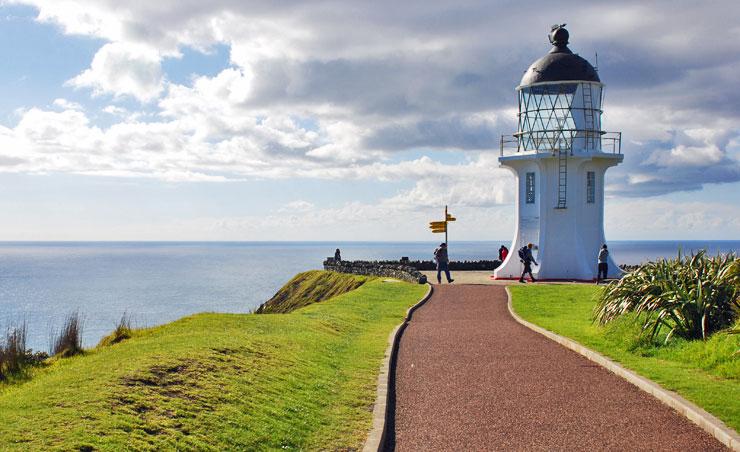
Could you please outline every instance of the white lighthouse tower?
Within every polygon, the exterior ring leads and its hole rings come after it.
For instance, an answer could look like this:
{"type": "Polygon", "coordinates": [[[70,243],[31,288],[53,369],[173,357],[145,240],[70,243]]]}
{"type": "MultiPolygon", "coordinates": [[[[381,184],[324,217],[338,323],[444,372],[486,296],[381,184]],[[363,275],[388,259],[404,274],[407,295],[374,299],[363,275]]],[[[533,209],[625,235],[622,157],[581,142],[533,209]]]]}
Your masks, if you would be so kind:
{"type": "MultiPolygon", "coordinates": [[[[519,106],[518,131],[512,136],[502,136],[499,163],[516,174],[518,189],[516,205],[516,233],[508,257],[494,273],[497,279],[519,278],[523,269],[516,250],[529,243],[535,244],[534,255],[540,266],[531,266],[536,278],[555,280],[592,280],[596,277],[598,252],[605,240],[603,226],[605,171],[623,161],[620,132],[604,132],[601,127],[602,104],[604,88],[594,67],[583,58],[573,53],[567,47],[569,35],[563,25],[555,25],[548,37],[553,46],[548,54],[534,62],[526,72],[517,88],[519,106]]],[[[621,272],[610,257],[608,275],[613,278],[621,272]]]]}

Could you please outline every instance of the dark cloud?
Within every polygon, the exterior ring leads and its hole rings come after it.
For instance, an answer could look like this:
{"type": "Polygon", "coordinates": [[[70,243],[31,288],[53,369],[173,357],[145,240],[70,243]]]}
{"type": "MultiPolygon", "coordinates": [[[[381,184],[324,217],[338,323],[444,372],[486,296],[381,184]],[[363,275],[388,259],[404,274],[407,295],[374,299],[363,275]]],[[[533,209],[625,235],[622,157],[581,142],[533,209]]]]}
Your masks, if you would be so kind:
{"type": "Polygon", "coordinates": [[[675,132],[670,140],[662,141],[652,141],[639,145],[625,145],[625,159],[623,164],[610,171],[609,175],[612,194],[630,197],[656,196],[679,191],[700,191],[705,184],[716,184],[740,182],[740,162],[729,156],[726,147],[735,135],[729,133],[703,140],[688,136],[680,132],[675,132]]]}
{"type": "Polygon", "coordinates": [[[254,81],[254,95],[247,101],[250,107],[284,106],[328,103],[348,109],[358,115],[382,115],[388,117],[396,117],[410,115],[443,115],[451,113],[471,113],[507,107],[515,103],[516,97],[513,88],[518,82],[520,75],[510,71],[508,61],[497,62],[492,55],[474,72],[462,72],[457,68],[449,68],[439,64],[399,56],[380,59],[340,59],[325,61],[265,60],[253,69],[254,81]]]}
{"type": "Polygon", "coordinates": [[[449,119],[425,120],[403,125],[399,124],[383,127],[376,130],[364,142],[365,146],[372,149],[400,150],[417,148],[478,150],[489,149],[497,143],[501,133],[501,128],[493,121],[475,121],[458,116],[449,119]]]}

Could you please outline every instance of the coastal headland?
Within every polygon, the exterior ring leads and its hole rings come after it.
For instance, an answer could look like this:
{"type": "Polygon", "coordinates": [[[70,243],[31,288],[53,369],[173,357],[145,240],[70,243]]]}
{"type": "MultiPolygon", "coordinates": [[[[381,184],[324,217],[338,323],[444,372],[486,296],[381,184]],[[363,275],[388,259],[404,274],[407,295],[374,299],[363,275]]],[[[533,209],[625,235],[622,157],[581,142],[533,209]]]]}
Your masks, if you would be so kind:
{"type": "MultiPolygon", "coordinates": [[[[67,358],[55,357],[13,382],[0,383],[0,442],[2,450],[43,450],[51,448],[94,450],[143,449],[355,450],[362,447],[371,428],[379,367],[391,332],[428,290],[418,276],[432,276],[409,268],[404,276],[397,267],[380,269],[366,264],[344,266],[349,272],[311,271],[298,274],[252,314],[199,313],[158,327],[133,330],[130,338],[67,358]]],[[[415,313],[398,342],[398,355],[393,365],[386,447],[405,449],[492,444],[513,448],[527,444],[570,446],[603,443],[610,434],[614,445],[636,440],[615,427],[614,420],[600,423],[594,419],[624,416],[623,425],[639,425],[645,434],[660,427],[612,404],[629,396],[649,405],[649,411],[669,420],[676,435],[635,444],[662,445],[668,450],[679,444],[700,444],[703,450],[725,447],[677,413],[623,381],[602,383],[615,377],[582,362],[557,344],[521,332],[505,310],[503,281],[493,281],[486,272],[457,272],[455,284],[438,287],[431,300],[415,313]],[[565,403],[571,371],[578,374],[579,399],[594,410],[593,416],[567,415],[565,403]],[[463,425],[453,434],[436,427],[428,437],[414,422],[421,420],[424,427],[463,425]],[[518,334],[549,350],[541,353],[518,340],[518,334]],[[573,365],[548,365],[546,361],[562,355],[573,365]],[[511,421],[521,412],[535,423],[511,421]],[[544,378],[534,378],[533,368],[546,370],[544,378]],[[608,426],[609,435],[593,433],[608,426]],[[613,408],[599,408],[597,400],[613,408]],[[487,409],[470,409],[483,403],[487,409]]],[[[707,410],[732,429],[740,428],[740,407],[736,402],[740,389],[739,336],[720,332],[705,341],[675,340],[667,344],[643,340],[638,323],[622,321],[602,326],[593,323],[592,312],[604,286],[560,283],[511,287],[516,314],[598,351],[707,410]]]]}
{"type": "MultiPolygon", "coordinates": [[[[389,283],[377,278],[367,280],[357,289],[285,314],[196,314],[162,326],[134,331],[133,337],[111,346],[98,347],[73,358],[55,359],[47,366],[34,370],[26,381],[0,386],[0,450],[48,450],[53,448],[81,450],[157,450],[188,449],[192,450],[355,449],[362,445],[370,428],[377,375],[389,332],[402,321],[407,308],[417,302],[426,292],[426,286],[406,283],[389,283]]],[[[346,275],[333,275],[330,284],[341,285],[357,278],[346,275]]],[[[301,284],[286,288],[297,292],[316,288],[301,284]]]]}

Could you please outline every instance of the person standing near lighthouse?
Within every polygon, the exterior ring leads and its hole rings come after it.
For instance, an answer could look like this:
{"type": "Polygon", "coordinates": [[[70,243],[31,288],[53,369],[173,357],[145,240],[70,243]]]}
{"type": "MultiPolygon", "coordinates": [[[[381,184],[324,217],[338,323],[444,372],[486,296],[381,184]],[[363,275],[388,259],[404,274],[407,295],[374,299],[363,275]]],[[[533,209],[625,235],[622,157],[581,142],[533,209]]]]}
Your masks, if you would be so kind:
{"type": "Polygon", "coordinates": [[[603,244],[599,252],[598,257],[597,284],[599,284],[601,280],[603,274],[603,279],[607,279],[608,269],[608,259],[609,253],[606,244],[603,244]]]}
{"type": "Polygon", "coordinates": [[[534,244],[530,243],[519,250],[519,255],[524,266],[523,271],[519,280],[520,283],[525,283],[524,277],[528,273],[533,283],[534,282],[537,282],[532,273],[531,264],[538,265],[533,256],[532,251],[533,245],[534,244]]]}

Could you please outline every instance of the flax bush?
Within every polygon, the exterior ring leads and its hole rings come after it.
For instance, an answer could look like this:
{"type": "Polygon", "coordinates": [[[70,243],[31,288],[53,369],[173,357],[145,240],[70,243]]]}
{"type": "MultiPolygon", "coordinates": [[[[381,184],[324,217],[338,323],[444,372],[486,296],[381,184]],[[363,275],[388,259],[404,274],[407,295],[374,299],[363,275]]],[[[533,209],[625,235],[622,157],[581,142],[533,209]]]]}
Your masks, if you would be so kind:
{"type": "Polygon", "coordinates": [[[674,335],[689,339],[705,339],[712,333],[732,326],[740,311],[740,259],[733,253],[708,258],[704,250],[688,256],[679,254],[677,259],[661,260],[643,265],[624,276],[621,280],[610,283],[602,293],[594,310],[594,318],[601,324],[605,324],[627,313],[634,312],[642,324],[643,332],[653,339],[662,331],[667,331],[666,342],[674,335]]]}

